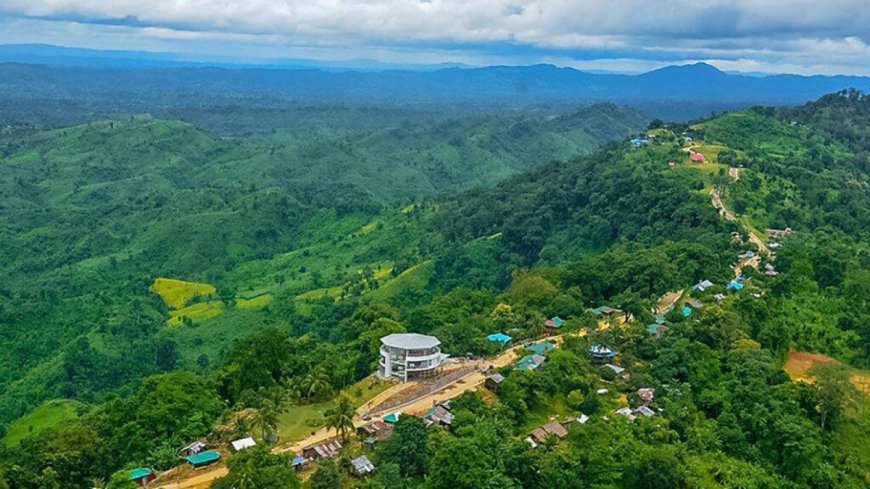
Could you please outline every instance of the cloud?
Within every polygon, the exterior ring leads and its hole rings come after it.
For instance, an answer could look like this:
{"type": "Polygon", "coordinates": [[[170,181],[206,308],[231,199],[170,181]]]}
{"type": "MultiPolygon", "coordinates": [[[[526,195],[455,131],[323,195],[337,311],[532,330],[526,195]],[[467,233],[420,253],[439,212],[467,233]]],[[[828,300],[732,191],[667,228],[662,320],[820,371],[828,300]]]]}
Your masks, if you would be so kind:
{"type": "MultiPolygon", "coordinates": [[[[281,53],[284,48],[319,50],[329,47],[336,53],[388,52],[407,56],[414,50],[483,60],[507,57],[519,63],[556,59],[591,62],[589,53],[600,54],[597,63],[629,66],[634,59],[638,68],[675,60],[721,60],[721,66],[788,69],[800,72],[842,70],[870,74],[870,13],[865,0],[704,0],[620,0],[425,0],[148,0],[3,0],[0,11],[9,25],[23,26],[28,22],[51,22],[70,30],[70,25],[86,26],[98,37],[114,31],[114,37],[149,44],[148,39],[177,50],[196,51],[198,41],[218,41],[237,46],[237,51],[260,55],[281,53]]],[[[0,33],[2,42],[21,34],[21,30],[0,33]]],[[[81,31],[76,39],[87,44],[87,36],[81,31]]]]}

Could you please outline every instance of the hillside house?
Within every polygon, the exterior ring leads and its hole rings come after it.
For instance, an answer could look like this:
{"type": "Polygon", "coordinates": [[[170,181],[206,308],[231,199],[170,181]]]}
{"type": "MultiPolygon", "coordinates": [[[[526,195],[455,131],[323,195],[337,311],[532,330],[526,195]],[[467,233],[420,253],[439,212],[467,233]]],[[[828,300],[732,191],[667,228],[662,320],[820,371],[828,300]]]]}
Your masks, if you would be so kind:
{"type": "Polygon", "coordinates": [[[698,283],[693,286],[693,291],[699,292],[703,292],[707,289],[714,286],[714,285],[711,281],[707,280],[702,280],[702,281],[698,283]]]}
{"type": "Polygon", "coordinates": [[[690,157],[692,161],[702,163],[706,160],[703,154],[695,152],[693,152],[690,157]]]}
{"type": "Polygon", "coordinates": [[[784,237],[789,236],[795,232],[789,226],[784,229],[776,229],[768,228],[765,232],[768,238],[779,239],[784,237]]]}
{"type": "Polygon", "coordinates": [[[642,388],[637,390],[637,394],[639,399],[646,404],[650,403],[653,399],[655,390],[652,388],[642,388]]]}
{"type": "Polygon", "coordinates": [[[703,308],[703,304],[700,300],[694,299],[688,302],[689,306],[690,306],[695,309],[699,309],[703,308]]]}
{"type": "Polygon", "coordinates": [[[545,329],[551,331],[561,329],[563,326],[565,321],[558,316],[554,316],[553,318],[548,319],[544,321],[544,325],[545,329]]]}
{"type": "Polygon", "coordinates": [[[616,357],[616,352],[606,346],[597,344],[593,344],[588,351],[593,361],[600,362],[606,362],[616,357]]]}
{"type": "Polygon", "coordinates": [[[199,441],[195,441],[186,446],[179,450],[180,456],[185,457],[197,454],[204,450],[206,446],[205,442],[199,441]]]}
{"type": "Polygon", "coordinates": [[[379,420],[376,420],[361,426],[356,430],[359,437],[364,439],[371,438],[375,440],[385,440],[392,434],[393,426],[384,422],[379,420]]]}
{"type": "Polygon", "coordinates": [[[383,379],[395,378],[404,381],[415,378],[428,377],[436,374],[440,366],[449,356],[441,352],[439,340],[433,336],[411,333],[403,333],[401,334],[391,334],[381,338],[381,343],[378,376],[383,379]]]}
{"type": "Polygon", "coordinates": [[[505,378],[502,374],[497,373],[485,379],[484,385],[487,389],[494,393],[498,393],[501,383],[504,382],[505,378]]]}
{"type": "Polygon", "coordinates": [[[726,297],[725,295],[721,293],[718,293],[714,295],[714,298],[719,302],[720,302],[724,301],[726,297]]]}
{"type": "Polygon", "coordinates": [[[152,481],[156,478],[156,474],[154,472],[152,468],[137,468],[130,470],[129,476],[129,480],[135,484],[141,487],[146,487],[148,483],[152,481]]]}
{"type": "Polygon", "coordinates": [[[612,364],[609,363],[604,365],[604,367],[614,372],[617,376],[622,374],[625,372],[625,368],[612,364]]]}
{"type": "Polygon", "coordinates": [[[434,424],[439,424],[448,427],[452,427],[452,423],[454,416],[451,412],[442,405],[438,405],[431,408],[425,413],[423,418],[427,427],[428,427],[434,424]]]}
{"type": "Polygon", "coordinates": [[[617,309],[606,306],[600,306],[595,308],[587,310],[596,317],[600,319],[610,319],[618,315],[621,311],[617,309]]]}
{"type": "Polygon", "coordinates": [[[555,349],[555,344],[551,342],[545,341],[544,342],[534,343],[526,345],[526,349],[534,354],[534,355],[543,356],[547,353],[555,349]]]}
{"type": "Polygon", "coordinates": [[[351,467],[351,473],[355,476],[359,477],[363,477],[373,472],[374,472],[375,468],[373,464],[370,460],[366,455],[362,455],[353,459],[350,461],[351,467]]]}
{"type": "Polygon", "coordinates": [[[566,437],[568,433],[564,426],[556,420],[551,420],[550,422],[532,431],[526,441],[534,448],[546,441],[547,437],[554,436],[561,439],[566,437]]]}
{"type": "Polygon", "coordinates": [[[511,341],[511,337],[503,333],[494,333],[487,336],[487,340],[491,342],[505,344],[511,341]]]}
{"type": "Polygon", "coordinates": [[[303,457],[314,460],[317,459],[329,459],[337,457],[342,446],[339,440],[335,438],[333,438],[318,444],[313,445],[303,448],[303,457]]]}
{"type": "Polygon", "coordinates": [[[196,469],[208,466],[219,461],[221,457],[220,453],[215,450],[207,450],[209,451],[204,451],[185,457],[185,459],[192,467],[196,469]]]}
{"type": "Polygon", "coordinates": [[[231,450],[234,452],[238,452],[242,450],[256,446],[256,442],[250,437],[246,437],[248,438],[239,439],[231,442],[231,450]]]}
{"type": "Polygon", "coordinates": [[[298,471],[304,468],[310,461],[303,456],[298,454],[293,458],[291,463],[294,469],[298,471]]]}
{"type": "Polygon", "coordinates": [[[519,360],[516,367],[519,370],[524,371],[537,369],[539,367],[544,363],[546,357],[539,355],[527,355],[519,360]]]}

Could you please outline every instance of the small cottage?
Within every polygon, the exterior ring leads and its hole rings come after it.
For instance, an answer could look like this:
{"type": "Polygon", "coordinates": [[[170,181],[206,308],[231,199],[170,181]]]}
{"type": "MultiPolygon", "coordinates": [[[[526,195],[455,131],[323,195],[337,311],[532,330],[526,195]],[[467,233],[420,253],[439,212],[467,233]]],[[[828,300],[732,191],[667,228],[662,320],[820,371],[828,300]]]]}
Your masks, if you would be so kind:
{"type": "Polygon", "coordinates": [[[497,373],[485,379],[484,386],[492,392],[497,393],[502,382],[504,382],[505,378],[502,374],[497,373]]]}
{"type": "Polygon", "coordinates": [[[351,473],[358,477],[363,477],[373,472],[375,468],[373,464],[370,460],[366,455],[362,455],[350,461],[351,467],[351,473]]]}
{"type": "Polygon", "coordinates": [[[338,439],[333,438],[324,442],[306,447],[303,448],[303,457],[310,459],[329,459],[334,458],[338,455],[342,445],[338,439]]]}

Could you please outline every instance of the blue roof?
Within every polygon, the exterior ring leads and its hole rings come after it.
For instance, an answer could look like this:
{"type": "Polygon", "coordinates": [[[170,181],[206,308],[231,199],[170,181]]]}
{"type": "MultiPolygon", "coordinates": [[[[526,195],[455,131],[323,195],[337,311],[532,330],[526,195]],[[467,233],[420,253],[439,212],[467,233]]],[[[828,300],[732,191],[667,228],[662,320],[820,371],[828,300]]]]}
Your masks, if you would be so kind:
{"type": "Polygon", "coordinates": [[[557,316],[554,316],[551,320],[556,328],[559,328],[563,326],[564,322],[564,320],[557,316]]]}
{"type": "Polygon", "coordinates": [[[684,317],[688,317],[691,316],[692,312],[692,308],[688,306],[684,306],[682,309],[682,313],[684,317]]]}
{"type": "Polygon", "coordinates": [[[149,468],[133,468],[130,472],[129,480],[136,480],[151,475],[153,472],[153,470],[149,468]]]}
{"type": "Polygon", "coordinates": [[[294,466],[302,464],[305,460],[303,456],[299,455],[298,455],[294,457],[292,461],[292,465],[294,466]]]}
{"type": "Polygon", "coordinates": [[[220,459],[220,453],[214,450],[210,450],[202,452],[186,457],[186,460],[190,463],[194,465],[199,465],[214,462],[220,459]]]}
{"type": "Polygon", "coordinates": [[[506,343],[508,342],[513,338],[503,333],[494,333],[487,336],[487,339],[491,342],[495,342],[506,343]]]}
{"type": "Polygon", "coordinates": [[[613,358],[617,355],[613,350],[606,346],[601,345],[597,344],[593,344],[589,349],[591,355],[596,358],[613,358]]]}
{"type": "Polygon", "coordinates": [[[744,288],[744,284],[742,282],[732,281],[728,283],[727,288],[730,289],[736,290],[740,290],[744,288]]]}

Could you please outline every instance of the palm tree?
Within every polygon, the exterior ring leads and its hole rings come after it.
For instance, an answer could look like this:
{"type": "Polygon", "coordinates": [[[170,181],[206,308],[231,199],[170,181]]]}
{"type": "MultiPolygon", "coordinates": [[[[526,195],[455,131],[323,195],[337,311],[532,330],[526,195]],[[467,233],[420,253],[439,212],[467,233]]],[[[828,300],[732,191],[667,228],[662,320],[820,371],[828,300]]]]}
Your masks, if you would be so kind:
{"type": "Polygon", "coordinates": [[[353,419],[356,412],[354,405],[348,397],[342,395],[337,405],[327,410],[324,414],[326,418],[326,424],[327,428],[334,428],[341,437],[343,441],[347,441],[349,434],[353,432],[354,426],[353,419]]]}
{"type": "Polygon", "coordinates": [[[310,400],[319,396],[326,392],[328,392],[331,387],[327,373],[321,368],[314,368],[302,379],[301,391],[302,397],[310,400]]]}
{"type": "Polygon", "coordinates": [[[281,408],[268,399],[267,399],[262,401],[261,405],[257,412],[256,416],[253,421],[254,428],[260,429],[262,435],[262,439],[266,441],[269,435],[275,433],[281,412],[281,408]]]}

